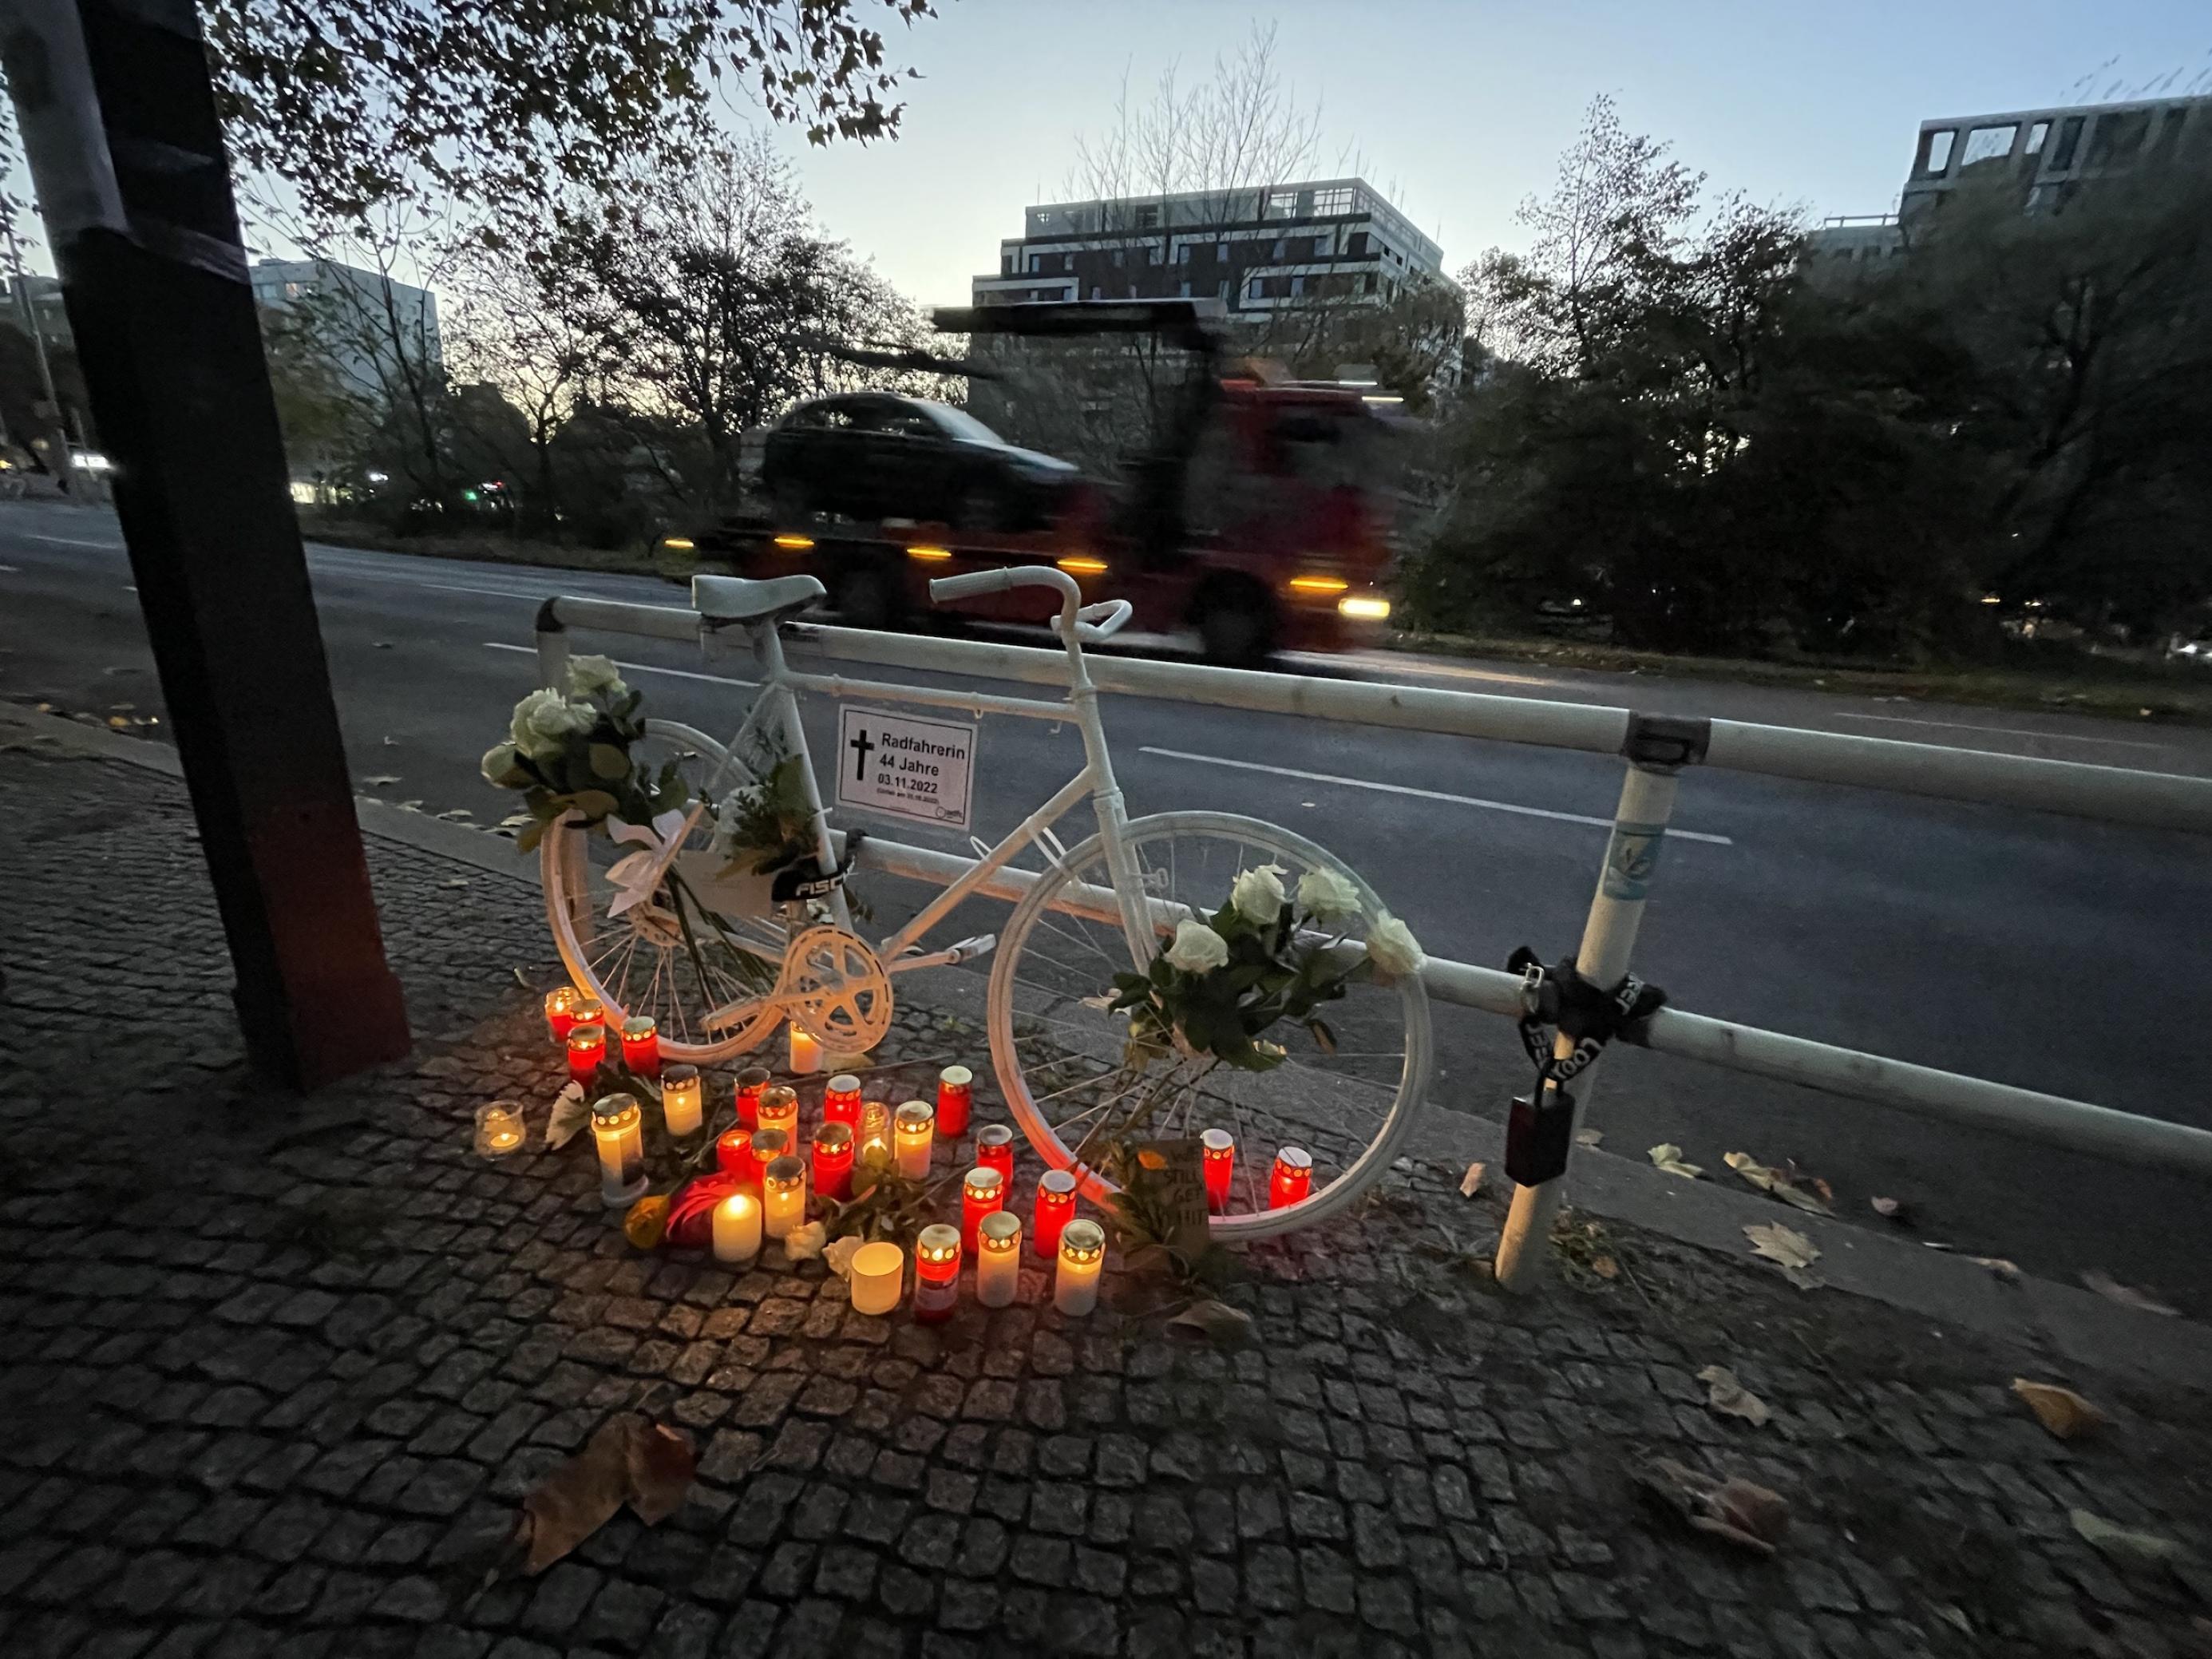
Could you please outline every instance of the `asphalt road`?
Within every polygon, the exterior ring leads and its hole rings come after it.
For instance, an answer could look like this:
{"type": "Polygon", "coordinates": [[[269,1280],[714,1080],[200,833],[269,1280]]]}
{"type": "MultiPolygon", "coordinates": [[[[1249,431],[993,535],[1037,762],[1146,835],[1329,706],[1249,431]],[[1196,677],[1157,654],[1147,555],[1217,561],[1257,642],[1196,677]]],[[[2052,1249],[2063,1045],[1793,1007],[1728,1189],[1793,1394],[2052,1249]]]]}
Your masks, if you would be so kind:
{"type": "MultiPolygon", "coordinates": [[[[2212,1127],[2212,863],[2202,838],[1712,771],[1686,779],[1671,842],[1644,919],[1637,969],[1694,1012],[2212,1127]]],[[[1365,874],[1435,953],[1496,964],[1523,941],[1555,957],[1577,938],[1619,784],[1619,764],[1601,757],[1115,698],[1107,710],[1117,766],[1133,813],[1199,806],[1269,817],[1328,845],[1365,874]]],[[[1834,1184],[1839,1214],[1877,1227],[1869,1197],[1905,1200],[1926,1237],[2062,1279],[2096,1268],[2212,1314],[2212,1206],[2203,1186],[1629,1049],[1607,1058],[1587,1121],[1628,1157],[1664,1139],[1725,1182],[1724,1152],[1795,1161],[1834,1184]]],[[[537,600],[564,591],[678,604],[678,591],[650,580],[316,548],[310,559],[356,787],[493,824],[512,803],[479,781],[476,764],[532,680],[529,629],[537,600]]],[[[1312,665],[1374,678],[1801,725],[2124,766],[2212,775],[2212,732],[1701,683],[1376,656],[1312,665]]],[[[21,502],[0,508],[0,695],[105,714],[158,714],[161,704],[114,520],[94,510],[21,502]]],[[[1031,810],[1080,764],[1073,727],[989,719],[979,738],[978,832],[994,838],[1031,810]]],[[[717,731],[742,718],[745,663],[639,641],[605,641],[659,713],[717,731]]],[[[1528,1079],[1512,1031],[1495,1018],[1439,1008],[1437,1105],[1495,1117],[1528,1079]]],[[[807,711],[816,755],[831,752],[834,708],[807,711]]],[[[986,903],[947,935],[997,927],[1005,912],[986,903]]],[[[900,837],[957,848],[963,838],[900,827],[900,837]]]]}

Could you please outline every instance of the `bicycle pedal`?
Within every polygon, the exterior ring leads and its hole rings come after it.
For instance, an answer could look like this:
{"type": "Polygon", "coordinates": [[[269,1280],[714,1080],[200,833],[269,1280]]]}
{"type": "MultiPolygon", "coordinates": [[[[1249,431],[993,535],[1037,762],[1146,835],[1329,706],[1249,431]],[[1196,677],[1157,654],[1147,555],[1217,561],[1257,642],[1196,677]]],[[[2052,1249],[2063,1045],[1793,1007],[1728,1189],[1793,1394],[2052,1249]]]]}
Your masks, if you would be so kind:
{"type": "Polygon", "coordinates": [[[986,933],[959,941],[948,948],[948,963],[956,963],[988,954],[994,949],[998,939],[995,934],[986,933]]]}

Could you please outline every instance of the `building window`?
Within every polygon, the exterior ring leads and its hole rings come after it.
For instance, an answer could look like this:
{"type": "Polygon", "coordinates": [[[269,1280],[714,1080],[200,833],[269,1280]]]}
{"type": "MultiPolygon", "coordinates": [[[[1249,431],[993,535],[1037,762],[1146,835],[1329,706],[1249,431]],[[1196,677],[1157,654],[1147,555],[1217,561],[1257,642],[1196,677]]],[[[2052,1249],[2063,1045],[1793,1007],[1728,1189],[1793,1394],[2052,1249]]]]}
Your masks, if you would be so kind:
{"type": "Polygon", "coordinates": [[[1029,257],[1027,270],[1031,274],[1038,274],[1042,269],[1042,256],[1032,252],[1029,257]]]}
{"type": "Polygon", "coordinates": [[[1014,256],[1009,254],[1002,256],[1002,275],[1010,276],[1014,274],[1015,264],[1014,256]]]}
{"type": "Polygon", "coordinates": [[[1180,283],[1180,296],[1186,299],[1193,297],[1193,283],[1188,280],[1184,280],[1180,283]]]}
{"type": "Polygon", "coordinates": [[[1957,129],[1942,129],[1922,132],[1920,142],[1920,149],[1914,168],[1915,176],[1923,178],[1941,177],[1948,171],[1958,135],[1957,129]]]}
{"type": "Polygon", "coordinates": [[[1985,162],[2002,161],[2009,157],[2019,131],[2018,124],[1976,127],[1969,131],[1960,161],[1961,170],[1985,162]]]}
{"type": "Polygon", "coordinates": [[[1227,301],[1230,295],[1231,284],[1227,279],[1223,279],[1218,282],[1217,288],[1217,298],[1224,301],[1227,301]]]}
{"type": "Polygon", "coordinates": [[[1349,186],[1337,186],[1316,191],[1313,211],[1318,216],[1333,216],[1350,213],[1352,209],[1352,189],[1349,186]]]}
{"type": "Polygon", "coordinates": [[[1346,250],[1347,256],[1354,258],[1364,258],[1369,253],[1369,234],[1364,232],[1355,232],[1346,235],[1346,250]]]}
{"type": "Polygon", "coordinates": [[[1176,263],[1182,265],[1188,265],[1192,261],[1193,246],[1187,242],[1176,246],[1176,263]]]}
{"type": "Polygon", "coordinates": [[[1288,250],[1288,238],[1277,238],[1273,244],[1270,256],[1273,260],[1279,262],[1286,258],[1288,250]]]}
{"type": "Polygon", "coordinates": [[[1290,294],[1294,296],[1301,295],[1305,292],[1306,278],[1302,276],[1292,276],[1290,279],[1290,294]]]}
{"type": "Polygon", "coordinates": [[[1148,244],[1146,248],[1146,263],[1148,267],[1156,266],[1161,263],[1161,250],[1156,246],[1148,244]]]}
{"type": "Polygon", "coordinates": [[[2101,115],[2093,131],[2088,162],[2093,167],[2123,168],[2134,164],[2149,130],[2150,111],[2136,110],[2101,115]]]}
{"type": "Polygon", "coordinates": [[[1227,264],[1230,258],[1230,245],[1225,240],[1217,243],[1215,249],[1215,258],[1218,263],[1227,264]]]}
{"type": "Polygon", "coordinates": [[[1093,301],[1099,301],[1102,297],[1102,290],[1099,285],[1094,284],[1090,289],[1089,298],[1093,301]]]}
{"type": "Polygon", "coordinates": [[[1265,279],[1256,275],[1249,279],[1246,291],[1246,299],[1255,301],[1262,297],[1265,279]]]}
{"type": "Polygon", "coordinates": [[[1157,228],[1160,222],[1160,207],[1155,204],[1139,205],[1135,210],[1135,225],[1139,229],[1157,228]]]}
{"type": "Polygon", "coordinates": [[[2154,148],[2161,161],[2172,161],[2179,150],[2182,131],[2188,117],[2187,108],[2183,106],[2173,106],[2165,111],[2158,130],[2154,148]]]}
{"type": "Polygon", "coordinates": [[[2033,123],[2023,151],[2024,157],[2035,157],[2043,150],[2050,131],[2051,124],[2047,119],[2033,123]]]}
{"type": "Polygon", "coordinates": [[[1111,263],[1114,267],[1118,268],[1123,264],[1124,258],[1124,251],[1117,248],[1112,251],[1111,257],[1111,263]]]}
{"type": "Polygon", "coordinates": [[[2066,117],[2061,123],[2057,140],[2052,152],[2048,170],[2052,172],[2065,171],[2074,164],[2085,120],[2084,116],[2066,117]]]}
{"type": "Polygon", "coordinates": [[[1271,191],[1267,198],[1264,217],[1294,217],[1297,210],[1297,193],[1295,190],[1271,191]]]}

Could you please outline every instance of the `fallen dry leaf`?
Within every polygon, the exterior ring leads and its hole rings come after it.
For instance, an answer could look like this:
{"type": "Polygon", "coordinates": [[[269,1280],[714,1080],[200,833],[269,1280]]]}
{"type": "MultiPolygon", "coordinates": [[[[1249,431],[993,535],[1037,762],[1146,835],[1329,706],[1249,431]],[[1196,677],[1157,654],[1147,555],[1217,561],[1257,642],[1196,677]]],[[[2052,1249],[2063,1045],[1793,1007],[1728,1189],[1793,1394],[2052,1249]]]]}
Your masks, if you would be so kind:
{"type": "Polygon", "coordinates": [[[602,1527],[627,1502],[647,1524],[656,1524],[679,1506],[696,1466],[696,1454],[689,1436],[626,1413],[603,1424],[580,1452],[554,1470],[524,1498],[521,1539],[526,1549],[526,1570],[533,1576],[556,1562],[602,1527]]]}
{"type": "Polygon", "coordinates": [[[842,1278],[849,1279],[851,1261],[864,1242],[859,1235],[849,1235],[833,1241],[826,1245],[823,1253],[823,1260],[830,1268],[842,1278]]]}
{"type": "Polygon", "coordinates": [[[1482,1183],[1486,1170],[1486,1163],[1477,1161],[1469,1164],[1460,1185],[1462,1197],[1471,1198],[1476,1195],[1482,1183]]]}
{"type": "Polygon", "coordinates": [[[376,775],[365,777],[362,780],[364,786],[370,787],[383,787],[402,781],[401,778],[396,775],[376,775]]]}
{"type": "Polygon", "coordinates": [[[1730,1369],[1712,1364],[1697,1374],[1697,1377],[1709,1385],[1708,1404],[1716,1410],[1743,1419],[1756,1426],[1764,1425],[1771,1418],[1771,1410],[1761,1399],[1745,1389],[1730,1369]]]}
{"type": "Polygon", "coordinates": [[[1243,1346],[1254,1339],[1254,1322],[1249,1314],[1218,1301],[1208,1298],[1197,1301],[1166,1322],[1169,1330],[1231,1346],[1243,1346]]]}
{"type": "Polygon", "coordinates": [[[2081,1281],[2086,1287],[2113,1302],[2138,1310],[2171,1317],[2179,1317],[2179,1310],[2161,1302],[2145,1292],[2118,1283],[2100,1270],[2088,1270],[2079,1274],[2081,1281]]]}
{"type": "Polygon", "coordinates": [[[822,1255],[826,1247],[827,1233],[826,1223],[815,1221],[793,1228],[783,1239],[787,1258],[794,1262],[822,1255]]]}
{"type": "Polygon", "coordinates": [[[1659,1458],[1638,1473],[1638,1491],[1646,1501],[1683,1520],[1694,1530],[1723,1539],[1762,1555],[1771,1555],[1788,1531],[1788,1504],[1774,1491],[1739,1478],[1719,1482],[1669,1459],[1659,1458]]]}
{"type": "Polygon", "coordinates": [[[639,1200],[624,1213],[623,1231],[628,1242],[635,1249],[647,1251],[657,1248],[665,1237],[671,1209],[671,1197],[665,1194],[649,1196],[639,1200]]]}
{"type": "Polygon", "coordinates": [[[2153,1534],[2125,1528],[2085,1509],[2070,1510],[2069,1517],[2078,1534],[2102,1553],[2139,1565],[2164,1565],[2188,1559],[2188,1550],[2176,1540],[2153,1534]]]}
{"type": "Polygon", "coordinates": [[[1810,1290],[1822,1283],[1807,1271],[1822,1254],[1808,1237],[1777,1222],[1746,1224],[1741,1231],[1751,1240],[1754,1254],[1776,1263],[1785,1277],[1801,1290],[1810,1290]]]}
{"type": "Polygon", "coordinates": [[[1955,1604],[1947,1603],[1935,1607],[1936,1615],[1971,1638],[1974,1633],[1974,1627],[1967,1614],[1955,1604]]]}
{"type": "Polygon", "coordinates": [[[1911,1208],[1902,1201],[1892,1197],[1876,1196],[1869,1199],[1870,1207],[1878,1214],[1901,1225],[1911,1225],[1912,1218],[1911,1208]]]}
{"type": "Polygon", "coordinates": [[[1662,1171],[1695,1180],[1702,1174],[1702,1167],[1683,1162],[1681,1157],[1682,1148],[1672,1143],[1662,1143],[1648,1149],[1647,1156],[1654,1165],[1662,1171]]]}
{"type": "Polygon", "coordinates": [[[590,1111],[580,1086],[573,1081],[563,1086],[556,1097],[548,1119],[545,1134],[545,1145],[548,1150],[557,1150],[564,1146],[586,1127],[589,1120],[590,1111]]]}
{"type": "Polygon", "coordinates": [[[2021,1275],[2016,1264],[2007,1259],[1981,1256],[1974,1256],[1968,1259],[1989,1270],[1998,1278],[2008,1282],[2017,1282],[2021,1275]]]}
{"type": "Polygon", "coordinates": [[[443,880],[438,884],[441,889],[448,890],[464,889],[471,884],[469,878],[462,877],[454,877],[443,880]]]}
{"type": "Polygon", "coordinates": [[[1611,1281],[1619,1278],[1620,1267],[1615,1258],[1608,1255],[1599,1255],[1592,1257],[1589,1264],[1591,1272],[1602,1279],[1611,1281]]]}
{"type": "Polygon", "coordinates": [[[1602,1131],[1593,1128],[1585,1128],[1577,1132],[1575,1138],[1577,1144],[1584,1147],[1594,1148],[1600,1146],[1604,1138],[1602,1131]]]}
{"type": "Polygon", "coordinates": [[[1796,1185],[1785,1170],[1764,1165],[1745,1152],[1730,1152],[1725,1155],[1724,1163],[1748,1183],[1778,1199],[1808,1212],[1826,1216],[1832,1215],[1832,1205],[1817,1192],[1796,1185]]]}
{"type": "Polygon", "coordinates": [[[2039,1382],[2015,1377],[2011,1391],[2026,1401],[2045,1428],[2058,1439],[2070,1440],[2097,1427],[2106,1419],[2101,1410],[2075,1391],[2060,1385],[2039,1382]]]}

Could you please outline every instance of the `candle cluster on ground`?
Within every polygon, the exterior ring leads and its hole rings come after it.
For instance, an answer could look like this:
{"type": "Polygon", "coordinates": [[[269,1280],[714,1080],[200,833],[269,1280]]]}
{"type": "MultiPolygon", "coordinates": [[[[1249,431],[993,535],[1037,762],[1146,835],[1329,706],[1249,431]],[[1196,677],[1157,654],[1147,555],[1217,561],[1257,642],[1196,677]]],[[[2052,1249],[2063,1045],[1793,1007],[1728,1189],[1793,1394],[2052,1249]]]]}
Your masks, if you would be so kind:
{"type": "MultiPolygon", "coordinates": [[[[902,1183],[927,1183],[940,1138],[956,1170],[973,1121],[974,1074],[967,1066],[945,1066],[937,1077],[934,1102],[912,1098],[896,1107],[863,1091],[866,1055],[836,1054],[820,1093],[818,1121],[807,1132],[799,1090],[757,1064],[738,1073],[723,1127],[709,1129],[707,1081],[694,1065],[662,1062],[655,1022],[644,1016],[619,1017],[611,1029],[605,1008],[573,987],[558,987],[544,998],[548,1031],[563,1048],[572,1080],[587,1090],[613,1066],[640,1079],[657,1078],[664,1128],[676,1140],[711,1133],[714,1166],[725,1187],[690,1212],[709,1224],[686,1241],[710,1244],[715,1260],[740,1266],[756,1261],[767,1240],[784,1241],[806,1223],[812,1200],[825,1218],[894,1175],[902,1183]]],[[[1038,1178],[1028,1220],[1014,1211],[1014,1132],[1004,1123],[973,1125],[973,1164],[961,1178],[959,1223],[924,1225],[908,1251],[881,1239],[860,1244],[844,1262],[853,1307],[864,1315],[889,1316],[908,1303],[915,1320],[930,1323],[951,1317],[959,1303],[962,1271],[972,1259],[976,1303],[994,1310],[1020,1300],[1024,1242],[1052,1267],[1049,1297],[1060,1315],[1079,1318],[1096,1309],[1106,1255],[1105,1229],[1077,1213],[1080,1183],[1076,1171],[1048,1169],[1038,1178]]],[[[590,1111],[605,1204],[631,1205],[647,1189],[642,1109],[632,1093],[607,1092],[590,1111]]],[[[1208,1208],[1219,1212],[1230,1205],[1236,1146],[1226,1131],[1208,1128],[1201,1135],[1201,1166],[1208,1208]]],[[[494,1158],[522,1148],[528,1136],[520,1105],[497,1101],[478,1109],[477,1150],[494,1158]]],[[[1302,1201],[1311,1191],[1311,1158],[1299,1147],[1281,1147],[1270,1165],[1269,1202],[1276,1206],[1302,1201]]],[[[824,1068],[820,1044],[795,1027],[791,1032],[793,1083],[824,1068]]]]}

